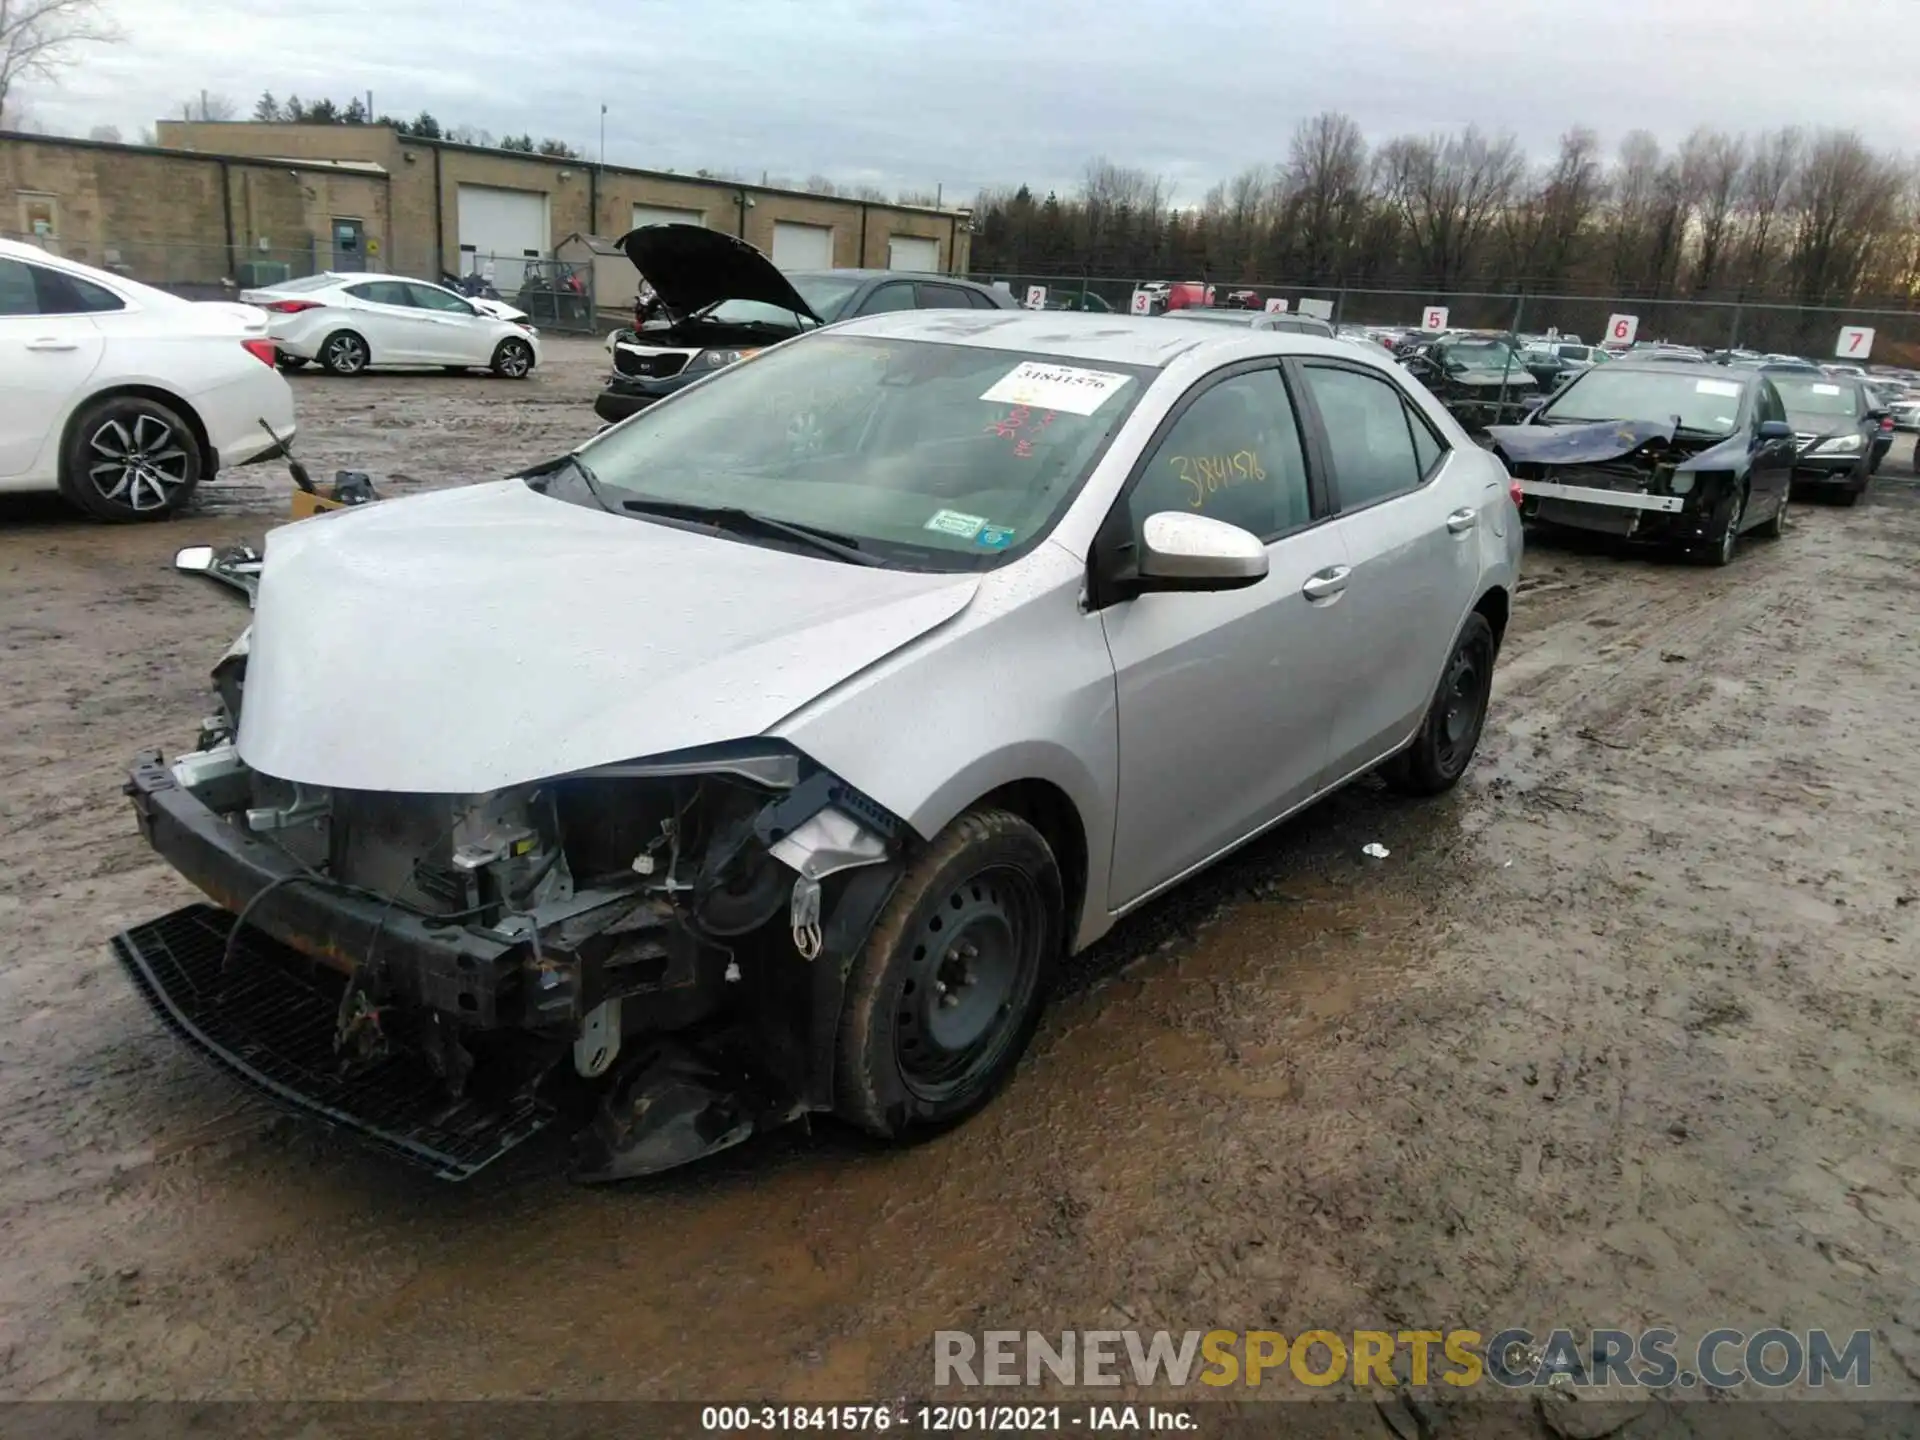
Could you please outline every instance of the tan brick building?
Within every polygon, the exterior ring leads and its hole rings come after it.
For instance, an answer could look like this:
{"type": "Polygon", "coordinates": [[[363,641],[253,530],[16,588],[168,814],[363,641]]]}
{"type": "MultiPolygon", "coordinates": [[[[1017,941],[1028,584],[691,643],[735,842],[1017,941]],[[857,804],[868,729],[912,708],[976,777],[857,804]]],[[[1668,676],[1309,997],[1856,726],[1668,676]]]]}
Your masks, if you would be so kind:
{"type": "Polygon", "coordinates": [[[869,266],[965,272],[969,248],[969,213],[862,201],[409,138],[387,127],[161,121],[157,148],[0,133],[0,234],[36,236],[65,255],[161,284],[249,283],[326,268],[365,268],[430,277],[552,252],[571,233],[617,237],[635,224],[675,218],[741,235],[787,268],[869,266]]]}

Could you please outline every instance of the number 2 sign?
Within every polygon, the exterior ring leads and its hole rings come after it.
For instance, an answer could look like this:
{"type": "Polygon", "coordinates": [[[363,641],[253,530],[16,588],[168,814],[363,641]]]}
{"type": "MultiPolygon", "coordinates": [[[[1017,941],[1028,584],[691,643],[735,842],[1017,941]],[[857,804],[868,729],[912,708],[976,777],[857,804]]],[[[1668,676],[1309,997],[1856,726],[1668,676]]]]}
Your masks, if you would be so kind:
{"type": "Polygon", "coordinates": [[[1025,308],[1032,310],[1044,309],[1047,292],[1046,287],[1038,285],[1031,285],[1026,288],[1025,303],[1025,308]]]}
{"type": "Polygon", "coordinates": [[[1623,314],[1614,314],[1608,319],[1605,344],[1628,346],[1632,345],[1637,337],[1638,319],[1637,315],[1623,314]]]}
{"type": "Polygon", "coordinates": [[[1835,352],[1839,358],[1864,359],[1870,355],[1875,332],[1873,327],[1845,326],[1840,329],[1835,352]]]}
{"type": "Polygon", "coordinates": [[[1428,306],[1423,312],[1421,328],[1426,331],[1441,331],[1447,329],[1449,314],[1448,308],[1443,306],[1428,306]]]}

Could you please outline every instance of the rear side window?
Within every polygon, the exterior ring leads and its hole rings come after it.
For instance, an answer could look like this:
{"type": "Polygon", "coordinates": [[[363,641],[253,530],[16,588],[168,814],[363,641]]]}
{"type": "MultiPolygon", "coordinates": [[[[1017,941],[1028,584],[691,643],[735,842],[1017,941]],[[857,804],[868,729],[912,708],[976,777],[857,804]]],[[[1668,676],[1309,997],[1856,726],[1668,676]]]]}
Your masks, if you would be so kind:
{"type": "Polygon", "coordinates": [[[919,308],[972,308],[967,292],[959,287],[939,284],[921,283],[919,287],[919,308]]]}
{"type": "Polygon", "coordinates": [[[39,266],[31,266],[37,287],[40,311],[44,315],[106,313],[125,309],[125,301],[107,289],[83,278],[39,266]]]}
{"type": "MultiPolygon", "coordinates": [[[[1342,511],[1350,511],[1417,488],[1426,472],[1416,448],[1410,417],[1398,389],[1388,382],[1351,370],[1313,365],[1304,367],[1305,380],[1323,423],[1342,511]]],[[[1428,440],[1438,445],[1429,431],[1428,440]]]]}
{"type": "Polygon", "coordinates": [[[982,291],[970,289],[963,290],[973,308],[991,310],[1000,309],[991,296],[982,291]]]}
{"type": "Polygon", "coordinates": [[[910,282],[894,282],[880,286],[859,307],[859,314],[864,315],[915,309],[914,288],[910,282]]]}

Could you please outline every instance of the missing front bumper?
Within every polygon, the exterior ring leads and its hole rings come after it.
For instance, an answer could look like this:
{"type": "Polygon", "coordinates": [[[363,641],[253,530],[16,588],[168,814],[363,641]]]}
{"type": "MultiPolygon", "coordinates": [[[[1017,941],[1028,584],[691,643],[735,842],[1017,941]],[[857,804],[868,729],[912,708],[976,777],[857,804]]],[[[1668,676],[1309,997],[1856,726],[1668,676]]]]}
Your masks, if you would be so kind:
{"type": "Polygon", "coordinates": [[[369,1066],[343,1067],[333,1048],[341,980],[251,927],[233,936],[237,917],[210,906],[195,904],[124,932],[113,939],[113,952],[161,1020],[178,1036],[236,1078],[281,1106],[314,1118],[449,1180],[465,1180],[547,1127],[555,1112],[530,1093],[450,1099],[445,1081],[419,1055],[398,1048],[369,1066]]]}

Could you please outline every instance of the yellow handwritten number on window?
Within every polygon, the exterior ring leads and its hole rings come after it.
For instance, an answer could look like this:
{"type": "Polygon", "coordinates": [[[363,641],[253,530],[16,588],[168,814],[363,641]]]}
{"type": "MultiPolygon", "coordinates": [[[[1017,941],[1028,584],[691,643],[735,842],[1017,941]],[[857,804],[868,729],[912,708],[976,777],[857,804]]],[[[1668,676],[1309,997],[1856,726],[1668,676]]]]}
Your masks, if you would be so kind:
{"type": "Polygon", "coordinates": [[[1169,456],[1167,463],[1175,469],[1179,479],[1191,492],[1187,502],[1190,508],[1203,509],[1212,495],[1254,481],[1265,481],[1267,475],[1255,450],[1242,450],[1230,455],[1192,457],[1179,455],[1169,456]]]}

